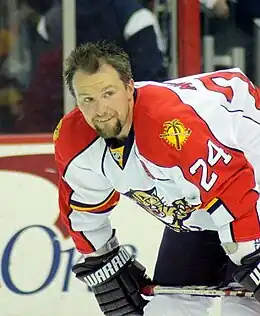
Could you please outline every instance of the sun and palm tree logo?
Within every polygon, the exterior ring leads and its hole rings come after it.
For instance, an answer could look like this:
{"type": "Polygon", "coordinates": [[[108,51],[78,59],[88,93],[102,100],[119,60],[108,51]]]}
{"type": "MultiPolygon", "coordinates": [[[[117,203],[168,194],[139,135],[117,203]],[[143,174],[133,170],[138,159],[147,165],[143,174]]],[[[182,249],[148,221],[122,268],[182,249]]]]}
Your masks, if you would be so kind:
{"type": "Polygon", "coordinates": [[[160,134],[160,138],[164,139],[167,143],[178,150],[181,150],[183,145],[185,144],[192,132],[190,128],[186,128],[182,122],[178,119],[175,119],[171,121],[167,121],[163,124],[164,130],[162,134],[160,134]]]}

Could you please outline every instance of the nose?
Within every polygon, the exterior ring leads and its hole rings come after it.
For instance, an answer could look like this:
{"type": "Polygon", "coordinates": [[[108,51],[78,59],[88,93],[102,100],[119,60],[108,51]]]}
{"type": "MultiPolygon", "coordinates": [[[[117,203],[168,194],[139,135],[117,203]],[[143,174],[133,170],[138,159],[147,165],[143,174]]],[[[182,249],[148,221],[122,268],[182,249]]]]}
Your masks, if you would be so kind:
{"type": "Polygon", "coordinates": [[[105,114],[107,108],[106,101],[102,99],[101,99],[97,100],[97,101],[95,105],[95,109],[96,115],[100,116],[104,115],[104,112],[105,114]]]}

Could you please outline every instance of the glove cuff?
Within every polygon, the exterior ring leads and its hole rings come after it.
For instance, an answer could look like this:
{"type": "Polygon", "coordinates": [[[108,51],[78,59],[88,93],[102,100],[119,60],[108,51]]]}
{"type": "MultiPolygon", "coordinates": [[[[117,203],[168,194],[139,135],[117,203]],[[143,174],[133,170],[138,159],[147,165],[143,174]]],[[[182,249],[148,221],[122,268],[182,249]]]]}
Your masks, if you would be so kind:
{"type": "Polygon", "coordinates": [[[100,248],[95,251],[95,252],[87,254],[84,254],[84,258],[95,257],[99,257],[107,254],[111,252],[115,249],[119,247],[119,243],[117,238],[116,235],[116,231],[117,230],[113,229],[112,235],[110,239],[107,242],[107,243],[100,248]]]}
{"type": "Polygon", "coordinates": [[[252,253],[243,257],[241,261],[242,265],[247,265],[254,264],[254,263],[259,261],[260,263],[260,248],[258,249],[252,253]]]}
{"type": "Polygon", "coordinates": [[[234,272],[233,276],[235,280],[236,281],[240,284],[244,286],[247,290],[254,292],[258,290],[259,292],[260,284],[260,249],[259,249],[254,252],[246,256],[241,260],[242,264],[241,266],[238,266],[237,270],[234,272]]]}

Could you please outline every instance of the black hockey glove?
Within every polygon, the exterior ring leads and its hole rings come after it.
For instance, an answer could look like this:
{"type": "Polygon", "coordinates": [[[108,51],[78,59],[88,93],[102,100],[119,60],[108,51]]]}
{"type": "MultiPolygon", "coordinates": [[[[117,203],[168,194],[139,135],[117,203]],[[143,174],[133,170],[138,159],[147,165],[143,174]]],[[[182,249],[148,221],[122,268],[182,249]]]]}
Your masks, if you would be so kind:
{"type": "Polygon", "coordinates": [[[233,275],[234,279],[246,289],[253,292],[256,299],[260,302],[260,248],[253,253],[246,256],[241,260],[242,265],[237,268],[233,275]]]}
{"type": "Polygon", "coordinates": [[[148,283],[151,283],[150,279],[146,278],[145,272],[145,268],[131,256],[123,246],[122,246],[115,249],[109,253],[101,256],[86,258],[84,263],[76,264],[72,269],[78,279],[86,283],[93,291],[103,313],[110,316],[135,315],[143,315],[143,308],[147,302],[142,297],[139,290],[148,283]]]}

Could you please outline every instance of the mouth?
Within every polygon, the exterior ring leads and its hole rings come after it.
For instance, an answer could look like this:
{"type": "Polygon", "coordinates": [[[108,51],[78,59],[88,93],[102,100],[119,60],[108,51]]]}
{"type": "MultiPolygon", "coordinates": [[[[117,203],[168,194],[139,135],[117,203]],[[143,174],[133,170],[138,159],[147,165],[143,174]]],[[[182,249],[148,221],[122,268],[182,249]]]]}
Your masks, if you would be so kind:
{"type": "Polygon", "coordinates": [[[96,122],[100,123],[104,123],[107,122],[113,118],[114,117],[108,117],[110,118],[100,119],[96,119],[96,122]]]}

